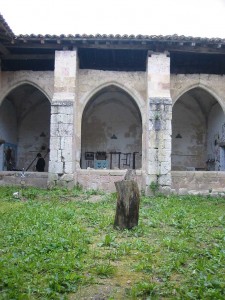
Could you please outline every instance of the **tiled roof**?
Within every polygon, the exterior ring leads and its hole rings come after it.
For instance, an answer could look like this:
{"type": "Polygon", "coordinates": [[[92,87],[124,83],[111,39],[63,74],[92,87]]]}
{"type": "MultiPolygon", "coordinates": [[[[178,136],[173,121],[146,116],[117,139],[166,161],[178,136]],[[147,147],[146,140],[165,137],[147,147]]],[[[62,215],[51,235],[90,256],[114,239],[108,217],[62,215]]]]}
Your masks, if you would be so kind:
{"type": "Polygon", "coordinates": [[[2,15],[0,13],[0,30],[3,34],[6,39],[10,38],[12,43],[17,41],[24,42],[33,42],[37,41],[44,42],[49,42],[58,43],[70,41],[76,43],[81,41],[82,43],[87,42],[93,43],[97,42],[101,42],[105,43],[110,42],[121,43],[129,43],[129,42],[145,44],[146,43],[156,42],[169,44],[172,43],[178,44],[181,46],[184,44],[199,44],[204,46],[211,45],[216,45],[216,47],[225,47],[225,38],[216,38],[196,37],[180,35],[173,34],[175,35],[143,35],[139,34],[137,35],[133,35],[123,34],[125,35],[117,34],[94,34],[96,35],[88,34],[69,34],[67,35],[63,34],[59,35],[55,35],[45,34],[46,35],[38,34],[25,34],[15,35],[7,23],[2,15]]]}
{"type": "Polygon", "coordinates": [[[15,36],[13,32],[7,23],[2,15],[0,13],[0,22],[1,26],[4,30],[5,35],[12,37],[13,37],[15,36]]]}
{"type": "Polygon", "coordinates": [[[57,35],[52,35],[48,34],[44,35],[39,34],[37,35],[33,34],[27,35],[23,35],[21,34],[16,36],[16,39],[24,39],[28,40],[39,39],[52,40],[56,39],[63,40],[77,40],[81,39],[94,40],[129,40],[138,41],[142,40],[149,41],[159,41],[168,42],[172,41],[177,42],[186,42],[207,43],[205,44],[212,43],[220,43],[225,44],[225,39],[219,38],[213,38],[185,36],[183,35],[180,36],[175,34],[173,35],[140,35],[142,34],[135,35],[131,35],[123,34],[125,35],[118,34],[112,35],[114,34],[94,34],[96,35],[89,34],[91,35],[83,34],[77,34],[71,35],[73,34],[63,35],[65,34],[57,35]]]}
{"type": "Polygon", "coordinates": [[[23,39],[28,41],[37,40],[85,40],[83,39],[90,40],[110,40],[114,41],[119,40],[123,41],[127,40],[136,41],[146,41],[152,42],[150,41],[173,42],[189,42],[205,44],[218,43],[225,44],[225,39],[219,38],[194,37],[181,35],[181,36],[175,34],[173,35],[142,35],[140,34],[136,35],[130,34],[132,35],[124,34],[125,35],[117,34],[94,34],[96,35],[88,34],[69,34],[67,35],[63,34],[59,35],[55,35],[45,34],[46,35],[38,34],[29,34],[31,35],[25,34],[15,35],[7,23],[2,15],[0,13],[0,23],[6,35],[11,37],[12,39],[17,40],[23,39]]]}

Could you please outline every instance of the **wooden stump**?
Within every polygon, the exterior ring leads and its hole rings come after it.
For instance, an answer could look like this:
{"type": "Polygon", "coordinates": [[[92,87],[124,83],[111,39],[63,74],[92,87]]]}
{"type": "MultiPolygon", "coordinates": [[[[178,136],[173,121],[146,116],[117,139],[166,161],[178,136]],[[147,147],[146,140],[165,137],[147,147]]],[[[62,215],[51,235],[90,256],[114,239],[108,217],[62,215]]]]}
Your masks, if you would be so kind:
{"type": "Polygon", "coordinates": [[[139,214],[139,210],[140,196],[138,186],[136,181],[132,180],[125,180],[127,179],[118,182],[115,182],[116,189],[118,194],[116,212],[115,218],[114,225],[115,228],[124,229],[130,229],[138,225],[139,214]]]}

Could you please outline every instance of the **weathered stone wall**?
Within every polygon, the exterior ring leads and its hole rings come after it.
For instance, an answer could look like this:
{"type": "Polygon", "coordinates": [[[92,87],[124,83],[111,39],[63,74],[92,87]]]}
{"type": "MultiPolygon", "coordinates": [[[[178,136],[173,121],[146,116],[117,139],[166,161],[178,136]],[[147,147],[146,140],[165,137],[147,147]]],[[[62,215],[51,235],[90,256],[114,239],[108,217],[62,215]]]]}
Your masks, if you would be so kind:
{"type": "Polygon", "coordinates": [[[21,178],[21,172],[11,171],[1,171],[0,174],[0,186],[8,186],[6,185],[13,186],[17,186],[19,190],[20,187],[21,189],[21,181],[23,185],[25,187],[29,186],[33,186],[41,188],[47,188],[48,173],[46,172],[25,172],[25,177],[21,178]]]}
{"type": "Polygon", "coordinates": [[[120,72],[112,71],[90,70],[79,70],[78,77],[78,109],[77,113],[82,115],[83,110],[87,103],[93,95],[103,88],[110,85],[115,85],[125,90],[133,97],[140,109],[143,108],[145,102],[146,96],[146,72],[120,72]]]}
{"type": "Polygon", "coordinates": [[[189,171],[172,171],[172,192],[180,194],[214,194],[223,193],[225,196],[225,172],[215,172],[199,171],[195,172],[189,171]]]}
{"type": "Polygon", "coordinates": [[[200,74],[176,74],[178,75],[171,74],[170,90],[173,103],[173,104],[178,100],[180,96],[189,90],[196,87],[200,87],[211,93],[220,104],[222,106],[224,113],[225,111],[225,75],[221,76],[222,75],[200,74]]]}
{"type": "MultiPolygon", "coordinates": [[[[77,170],[77,183],[86,189],[97,189],[109,192],[115,192],[116,190],[115,186],[115,182],[123,180],[126,173],[126,170],[100,170],[88,169],[84,170],[77,170]]],[[[142,189],[142,174],[141,170],[136,170],[136,178],[135,178],[139,186],[140,190],[142,189]]]]}
{"type": "Polygon", "coordinates": [[[56,51],[55,58],[54,87],[54,92],[51,110],[51,126],[50,149],[51,149],[49,165],[49,185],[55,184],[61,182],[62,185],[74,186],[75,160],[76,145],[74,141],[74,123],[76,119],[74,110],[76,98],[76,87],[77,65],[77,50],[73,51],[56,51]]]}
{"type": "Polygon", "coordinates": [[[147,67],[148,74],[147,78],[148,98],[149,107],[147,112],[149,121],[148,127],[147,148],[148,153],[146,163],[147,168],[146,173],[146,180],[145,184],[146,186],[145,190],[148,191],[149,184],[154,183],[160,186],[164,190],[170,188],[171,182],[171,177],[170,173],[171,169],[171,136],[172,102],[170,96],[170,58],[165,54],[156,54],[151,55],[148,59],[148,69],[147,67]]]}
{"type": "Polygon", "coordinates": [[[19,86],[23,84],[30,84],[34,86],[40,90],[48,99],[50,101],[51,101],[53,96],[54,78],[54,73],[51,71],[16,71],[14,72],[0,72],[0,103],[1,103],[10,91],[19,86]]]}
{"type": "MultiPolygon", "coordinates": [[[[83,112],[89,100],[102,89],[108,86],[117,86],[129,94],[135,101],[140,111],[142,119],[142,169],[137,176],[140,187],[147,191],[151,182],[157,182],[161,187],[166,188],[171,186],[171,133],[172,105],[178,100],[180,96],[192,88],[199,87],[204,89],[214,96],[225,112],[225,76],[197,74],[179,75],[170,74],[170,59],[165,53],[151,53],[148,59],[147,72],[124,72],[93,70],[78,70],[78,65],[77,50],[55,52],[55,72],[36,72],[30,71],[8,72],[0,72],[0,104],[12,89],[23,84],[30,84],[39,89],[51,102],[51,125],[50,148],[49,183],[55,183],[72,186],[77,182],[87,188],[98,188],[113,191],[115,180],[122,180],[125,170],[80,170],[81,144],[81,128],[83,112]]],[[[172,188],[180,194],[182,188],[193,190],[220,188],[223,184],[224,172],[209,173],[199,172],[172,172],[172,188]]]]}

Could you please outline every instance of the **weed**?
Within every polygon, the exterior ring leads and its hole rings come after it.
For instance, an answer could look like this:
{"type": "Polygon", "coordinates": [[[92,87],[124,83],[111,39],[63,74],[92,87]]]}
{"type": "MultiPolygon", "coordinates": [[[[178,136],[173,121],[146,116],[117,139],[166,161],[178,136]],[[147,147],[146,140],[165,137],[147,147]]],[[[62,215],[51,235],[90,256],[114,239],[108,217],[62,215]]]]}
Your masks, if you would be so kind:
{"type": "Polygon", "coordinates": [[[116,195],[105,194],[100,201],[93,203],[84,202],[88,194],[79,187],[71,190],[57,188],[47,191],[39,189],[29,188],[24,189],[24,197],[29,201],[22,201],[13,197],[13,193],[19,191],[14,187],[0,187],[0,258],[0,299],[86,299],[79,297],[78,293],[81,289],[85,291],[88,285],[95,289],[97,285],[107,284],[114,290],[120,289],[121,297],[110,295],[110,299],[224,299],[224,268],[225,262],[224,249],[225,199],[189,196],[151,197],[142,197],[141,202],[138,227],[131,230],[118,231],[113,228],[116,195]],[[64,199],[72,199],[72,201],[61,201],[64,199]]]}
{"type": "Polygon", "coordinates": [[[155,194],[156,196],[156,192],[159,190],[159,186],[158,182],[152,181],[149,186],[150,189],[154,196],[155,194]]]}
{"type": "Polygon", "coordinates": [[[92,269],[92,273],[93,273],[99,276],[100,277],[112,277],[115,273],[115,267],[113,267],[110,263],[110,262],[106,263],[101,263],[93,267],[95,268],[92,269]]]}
{"type": "Polygon", "coordinates": [[[100,246],[109,247],[116,247],[117,245],[115,242],[115,235],[110,234],[106,234],[102,242],[102,243],[97,244],[100,246]]]}
{"type": "Polygon", "coordinates": [[[140,282],[136,283],[132,288],[131,287],[130,294],[133,299],[137,299],[137,297],[141,297],[143,299],[151,299],[150,297],[154,295],[155,293],[156,285],[155,283],[147,282],[143,281],[145,282],[140,282]]]}

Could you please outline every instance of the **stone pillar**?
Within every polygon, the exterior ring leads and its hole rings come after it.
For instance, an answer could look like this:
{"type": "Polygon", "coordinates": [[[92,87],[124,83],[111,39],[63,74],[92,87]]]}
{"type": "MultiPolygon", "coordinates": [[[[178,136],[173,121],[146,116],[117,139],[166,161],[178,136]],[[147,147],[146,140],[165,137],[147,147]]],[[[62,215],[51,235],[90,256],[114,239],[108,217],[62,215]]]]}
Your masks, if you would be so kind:
{"type": "Polygon", "coordinates": [[[77,55],[77,50],[73,51],[56,51],[55,54],[54,87],[54,93],[51,108],[51,124],[50,147],[49,176],[49,186],[56,184],[71,187],[74,185],[75,162],[75,151],[74,112],[76,92],[77,55]]]}
{"type": "Polygon", "coordinates": [[[171,184],[171,137],[172,131],[171,127],[172,111],[172,101],[170,95],[170,59],[165,53],[153,53],[148,59],[147,73],[148,101],[148,116],[149,124],[148,131],[147,170],[147,186],[152,184],[159,187],[161,191],[170,190],[171,184]]]}

